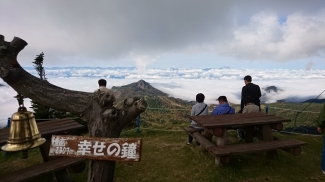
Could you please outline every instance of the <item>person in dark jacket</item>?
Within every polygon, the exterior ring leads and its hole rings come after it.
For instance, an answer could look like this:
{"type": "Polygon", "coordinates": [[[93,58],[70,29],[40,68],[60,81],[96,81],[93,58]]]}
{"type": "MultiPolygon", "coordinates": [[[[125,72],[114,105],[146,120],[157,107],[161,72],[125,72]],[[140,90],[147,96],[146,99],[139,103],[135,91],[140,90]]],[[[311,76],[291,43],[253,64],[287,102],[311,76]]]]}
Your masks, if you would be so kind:
{"type": "Polygon", "coordinates": [[[253,78],[249,75],[248,75],[244,77],[244,81],[245,85],[242,89],[241,96],[241,108],[239,112],[240,113],[242,113],[243,109],[245,105],[245,98],[249,96],[250,97],[253,99],[253,103],[259,107],[259,110],[261,110],[260,107],[260,103],[261,91],[259,86],[255,84],[251,83],[252,79],[253,78]]]}

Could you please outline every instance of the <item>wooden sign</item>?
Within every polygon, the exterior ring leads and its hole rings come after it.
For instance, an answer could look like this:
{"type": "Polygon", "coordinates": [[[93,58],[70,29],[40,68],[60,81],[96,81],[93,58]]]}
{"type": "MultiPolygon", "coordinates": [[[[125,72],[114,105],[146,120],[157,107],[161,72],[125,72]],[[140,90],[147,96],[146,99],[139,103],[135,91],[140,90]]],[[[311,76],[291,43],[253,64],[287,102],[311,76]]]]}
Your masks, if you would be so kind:
{"type": "Polygon", "coordinates": [[[65,135],[52,135],[49,156],[62,156],[75,157],[86,158],[96,160],[126,161],[135,162],[140,161],[141,151],[141,138],[112,138],[90,137],[81,136],[65,135]]]}

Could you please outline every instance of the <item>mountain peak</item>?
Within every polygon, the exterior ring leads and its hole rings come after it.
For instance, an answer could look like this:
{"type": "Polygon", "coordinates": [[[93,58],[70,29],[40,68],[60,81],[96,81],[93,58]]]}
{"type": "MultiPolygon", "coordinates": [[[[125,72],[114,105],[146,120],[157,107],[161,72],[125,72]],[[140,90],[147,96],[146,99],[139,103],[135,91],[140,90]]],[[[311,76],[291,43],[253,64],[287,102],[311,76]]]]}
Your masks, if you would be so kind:
{"type": "Polygon", "coordinates": [[[275,86],[269,86],[264,89],[267,93],[275,92],[276,93],[279,91],[283,91],[275,86]]]}
{"type": "Polygon", "coordinates": [[[151,87],[152,87],[149,83],[141,79],[142,80],[140,80],[137,82],[136,83],[138,87],[143,89],[147,89],[151,87]]]}
{"type": "Polygon", "coordinates": [[[119,87],[114,86],[112,89],[117,100],[123,100],[127,98],[128,97],[134,97],[153,96],[165,96],[169,95],[157,89],[152,86],[147,82],[146,81],[141,79],[137,82],[132,83],[130,84],[119,87]]]}

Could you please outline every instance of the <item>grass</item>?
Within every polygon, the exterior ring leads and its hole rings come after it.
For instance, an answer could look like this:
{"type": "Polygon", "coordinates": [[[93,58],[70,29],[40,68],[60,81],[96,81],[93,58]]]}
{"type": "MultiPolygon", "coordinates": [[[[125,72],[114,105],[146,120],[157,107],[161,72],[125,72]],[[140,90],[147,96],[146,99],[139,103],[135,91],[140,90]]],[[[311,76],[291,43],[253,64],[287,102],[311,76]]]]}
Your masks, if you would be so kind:
{"type": "MultiPolygon", "coordinates": [[[[321,181],[325,180],[325,175],[322,174],[319,163],[322,141],[321,137],[297,135],[286,135],[275,133],[279,138],[296,138],[303,141],[307,141],[308,145],[304,146],[302,152],[299,156],[294,156],[286,152],[279,150],[277,160],[267,160],[265,152],[246,154],[231,156],[231,163],[225,166],[217,167],[214,163],[214,158],[208,153],[203,151],[196,145],[184,145],[187,138],[185,132],[177,132],[155,131],[147,130],[142,132],[137,136],[143,138],[143,153],[141,162],[132,164],[118,163],[116,170],[115,177],[116,181],[176,181],[200,181],[204,182],[213,181],[248,181],[252,182],[257,181],[321,181]]],[[[230,131],[230,139],[236,142],[236,135],[235,131],[230,131]]],[[[124,137],[135,137],[129,134],[124,137]]]]}
{"type": "MultiPolygon", "coordinates": [[[[214,158],[208,153],[201,150],[196,144],[186,145],[187,136],[184,130],[177,131],[159,130],[142,129],[139,134],[132,130],[123,133],[121,137],[126,138],[143,138],[141,162],[117,162],[115,172],[115,182],[134,181],[148,182],[155,181],[159,182],[172,181],[172,182],[195,181],[209,182],[216,181],[241,181],[250,182],[271,181],[275,182],[290,181],[325,181],[325,175],[322,174],[320,167],[320,158],[322,139],[320,136],[299,135],[288,135],[277,133],[273,133],[278,137],[282,139],[295,138],[306,142],[309,144],[302,147],[302,152],[298,157],[278,149],[278,157],[274,160],[267,159],[265,152],[237,155],[231,156],[231,162],[227,165],[218,167],[214,163],[214,158]]],[[[20,153],[0,153],[0,175],[16,170],[42,162],[41,157],[37,149],[29,150],[29,159],[20,159],[20,153]]],[[[72,173],[72,178],[76,181],[80,182],[87,181],[87,169],[81,173],[72,173]]],[[[229,131],[229,142],[236,142],[236,135],[235,131],[229,131]]],[[[48,181],[50,177],[46,177],[38,181],[48,181]]]]}
{"type": "MultiPolygon", "coordinates": [[[[174,115],[171,116],[170,113],[165,113],[161,118],[150,121],[152,115],[149,113],[144,114],[141,119],[142,124],[146,124],[146,126],[141,126],[139,134],[134,129],[122,132],[121,138],[142,138],[142,153],[140,162],[117,162],[115,170],[115,182],[129,182],[127,181],[140,182],[182,182],[186,181],[209,182],[221,181],[228,182],[259,182],[264,181],[281,182],[285,181],[302,182],[308,181],[315,182],[325,181],[325,176],[322,172],[320,166],[321,149],[323,140],[321,136],[274,133],[274,135],[281,139],[296,138],[309,144],[302,147],[301,155],[295,156],[279,149],[278,156],[275,160],[267,160],[265,152],[235,155],[230,157],[230,164],[218,167],[214,163],[214,158],[207,152],[201,150],[196,144],[186,145],[187,135],[182,128],[189,125],[187,114],[177,111],[173,111],[174,115]],[[174,118],[173,123],[167,121],[172,117],[174,118]]],[[[1,175],[30,166],[41,163],[42,159],[38,149],[29,150],[29,159],[21,159],[20,152],[12,153],[8,153],[0,152],[0,182],[1,180],[1,175]]],[[[317,113],[301,113],[297,120],[299,125],[304,125],[315,126],[313,121],[317,113]]],[[[87,181],[87,174],[88,168],[81,173],[70,173],[75,182],[83,182],[87,181]]],[[[277,110],[275,114],[292,119],[296,114],[291,111],[285,111],[277,110]]],[[[305,104],[291,106],[290,104],[282,105],[272,105],[272,107],[298,109],[303,109],[305,104]]],[[[233,130],[229,132],[228,142],[233,143],[237,143],[236,132],[233,130]]],[[[314,104],[310,111],[315,112],[319,111],[322,104],[314,104]]],[[[42,182],[46,182],[50,180],[51,176],[46,176],[36,180],[42,182]]],[[[288,126],[293,126],[293,122],[289,122],[288,126]]]]}

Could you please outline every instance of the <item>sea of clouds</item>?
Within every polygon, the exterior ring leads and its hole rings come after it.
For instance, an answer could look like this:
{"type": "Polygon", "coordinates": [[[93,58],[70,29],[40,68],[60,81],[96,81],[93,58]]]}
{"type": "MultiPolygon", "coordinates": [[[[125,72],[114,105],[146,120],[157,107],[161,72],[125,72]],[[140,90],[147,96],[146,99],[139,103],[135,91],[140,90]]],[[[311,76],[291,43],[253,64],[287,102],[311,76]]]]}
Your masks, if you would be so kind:
{"type": "MultiPolygon", "coordinates": [[[[68,67],[64,68],[46,68],[46,76],[49,82],[53,84],[67,89],[88,92],[92,92],[99,87],[97,84],[98,79],[103,78],[107,80],[107,87],[121,86],[136,82],[142,79],[149,83],[154,87],[168,94],[173,97],[180,98],[184,100],[194,101],[197,93],[203,93],[206,97],[205,102],[209,104],[216,104],[216,98],[224,94],[232,104],[240,104],[241,90],[244,85],[243,78],[246,75],[251,75],[254,83],[259,85],[262,91],[262,102],[267,103],[275,102],[278,100],[284,100],[290,102],[300,102],[317,97],[321,98],[325,98],[325,93],[321,94],[325,89],[325,70],[298,70],[276,69],[265,70],[249,69],[234,69],[226,67],[222,68],[190,69],[180,68],[158,69],[148,69],[140,71],[134,67],[111,67],[107,68],[75,67],[68,67]],[[279,92],[266,92],[264,89],[270,86],[276,86],[279,92]]],[[[18,110],[18,103],[14,96],[18,94],[1,79],[0,84],[5,86],[0,86],[0,128],[5,126],[9,117],[18,110]]],[[[34,76],[38,76],[34,68],[24,68],[34,76]]],[[[31,112],[29,99],[25,99],[25,105],[31,112]]]]}

